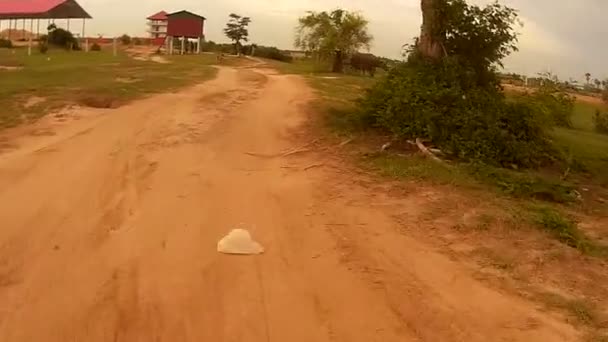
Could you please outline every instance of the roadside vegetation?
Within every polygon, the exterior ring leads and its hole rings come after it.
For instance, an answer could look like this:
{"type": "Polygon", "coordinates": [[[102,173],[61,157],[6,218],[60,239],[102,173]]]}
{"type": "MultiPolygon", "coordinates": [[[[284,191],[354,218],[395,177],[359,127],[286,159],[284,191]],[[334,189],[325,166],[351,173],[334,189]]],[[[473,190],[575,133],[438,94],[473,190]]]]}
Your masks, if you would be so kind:
{"type": "MultiPolygon", "coordinates": [[[[405,60],[377,66],[380,74],[375,77],[363,76],[346,67],[356,52],[372,43],[366,37],[367,21],[362,16],[356,20],[362,23],[353,32],[340,27],[342,11],[310,13],[300,19],[296,43],[307,51],[311,58],[290,63],[271,62],[280,72],[302,74],[318,92],[320,98],[314,104],[338,146],[344,146],[363,168],[388,178],[440,187],[482,200],[482,211],[468,224],[454,223],[462,238],[482,234],[486,240],[481,244],[495,248],[490,258],[504,260],[510,249],[531,248],[508,262],[496,262],[497,268],[529,283],[529,275],[523,271],[539,253],[548,255],[539,270],[566,291],[573,286],[566,270],[577,273],[578,279],[585,279],[585,286],[556,302],[557,294],[537,295],[537,289],[525,286],[524,295],[576,318],[573,323],[583,323],[593,339],[602,339],[605,334],[601,322],[607,313],[593,309],[607,302],[596,285],[608,253],[608,235],[602,225],[608,222],[608,158],[608,106],[580,98],[553,75],[545,74],[539,77],[542,81],[530,92],[513,91],[501,86],[501,60],[517,49],[518,12],[498,4],[481,7],[470,5],[462,0],[435,1],[423,0],[424,22],[420,37],[407,46],[405,60]],[[350,31],[354,37],[365,37],[362,41],[337,36],[350,31]],[[325,46],[337,40],[346,44],[325,46]]],[[[593,82],[598,89],[603,83],[593,82]]]]}

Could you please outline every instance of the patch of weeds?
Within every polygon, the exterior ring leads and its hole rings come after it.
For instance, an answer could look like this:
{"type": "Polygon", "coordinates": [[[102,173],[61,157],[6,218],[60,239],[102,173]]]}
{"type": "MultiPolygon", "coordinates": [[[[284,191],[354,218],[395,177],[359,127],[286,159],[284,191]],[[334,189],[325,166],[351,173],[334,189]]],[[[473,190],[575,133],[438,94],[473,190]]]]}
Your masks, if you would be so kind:
{"type": "Polygon", "coordinates": [[[576,190],[574,186],[563,182],[554,181],[535,175],[528,173],[517,172],[505,169],[501,169],[481,164],[470,164],[467,168],[475,178],[484,183],[495,187],[505,194],[516,197],[529,198],[558,203],[568,203],[577,201],[576,190]]]}
{"type": "Polygon", "coordinates": [[[369,165],[377,169],[383,174],[390,177],[400,179],[405,179],[424,180],[440,184],[449,184],[463,186],[475,186],[475,181],[461,168],[455,167],[445,164],[440,164],[421,156],[416,155],[400,156],[380,153],[366,158],[365,162],[369,165]]]}
{"type": "Polygon", "coordinates": [[[539,297],[544,304],[551,308],[558,309],[567,312],[570,317],[574,318],[578,322],[588,326],[596,326],[600,320],[597,309],[587,301],[578,299],[569,299],[555,293],[549,292],[539,293],[539,297]]]}
{"type": "Polygon", "coordinates": [[[366,124],[362,121],[360,116],[356,114],[358,110],[354,106],[346,104],[336,103],[331,103],[324,101],[320,101],[312,106],[321,110],[324,114],[324,119],[327,126],[333,131],[338,133],[347,134],[364,131],[366,126],[366,124]]]}
{"type": "Polygon", "coordinates": [[[89,107],[96,108],[115,108],[119,106],[119,101],[115,97],[104,95],[85,95],[79,97],[77,102],[82,105],[89,107]]]}
{"type": "Polygon", "coordinates": [[[475,250],[475,254],[479,256],[483,259],[482,263],[486,266],[490,266],[496,269],[503,271],[512,271],[515,267],[515,263],[513,259],[504,255],[497,253],[494,249],[482,247],[475,250]]]}
{"type": "Polygon", "coordinates": [[[569,246],[585,252],[589,249],[590,242],[578,228],[576,222],[565,216],[557,210],[548,206],[538,205],[530,206],[535,223],[543,228],[555,237],[559,241],[569,246]]]}
{"type": "Polygon", "coordinates": [[[484,213],[480,215],[479,215],[477,219],[477,222],[475,226],[475,229],[481,231],[487,231],[495,221],[495,217],[491,215],[484,213]]]}

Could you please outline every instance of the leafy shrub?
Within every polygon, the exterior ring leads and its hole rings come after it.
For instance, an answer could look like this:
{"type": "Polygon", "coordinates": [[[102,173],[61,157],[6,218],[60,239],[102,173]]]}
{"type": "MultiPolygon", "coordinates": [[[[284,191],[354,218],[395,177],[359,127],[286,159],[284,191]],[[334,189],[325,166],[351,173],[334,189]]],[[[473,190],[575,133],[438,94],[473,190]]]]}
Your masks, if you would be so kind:
{"type": "Polygon", "coordinates": [[[38,49],[40,53],[45,54],[47,53],[49,48],[48,49],[48,45],[45,41],[42,41],[38,42],[38,49]]]}
{"type": "Polygon", "coordinates": [[[0,38],[0,48],[12,48],[13,46],[11,40],[0,38]]]}
{"type": "MultiPolygon", "coordinates": [[[[385,79],[377,83],[369,92],[367,97],[361,101],[362,117],[368,124],[381,128],[403,139],[425,138],[447,153],[464,160],[475,160],[494,165],[531,167],[540,165],[551,160],[553,153],[548,134],[545,130],[543,118],[538,116],[534,107],[526,103],[506,101],[502,93],[492,81],[486,87],[480,87],[478,75],[474,69],[461,64],[455,58],[446,58],[440,63],[428,63],[424,61],[411,61],[400,65],[390,71],[385,79]]],[[[486,78],[492,75],[487,73],[486,78]]]]}
{"type": "Polygon", "coordinates": [[[136,37],[132,39],[132,44],[135,45],[142,45],[143,43],[142,39],[136,37]]]}
{"type": "Polygon", "coordinates": [[[531,100],[535,102],[537,110],[542,112],[538,114],[544,115],[555,125],[567,128],[573,128],[571,119],[574,112],[574,107],[575,101],[574,97],[565,92],[559,87],[557,82],[549,79],[545,79],[541,87],[531,96],[531,100]]]}
{"type": "Polygon", "coordinates": [[[126,34],[123,34],[119,39],[123,45],[130,45],[132,40],[130,36],[126,34]]]}
{"type": "Polygon", "coordinates": [[[53,25],[50,25],[48,35],[45,37],[49,45],[53,45],[67,49],[78,50],[80,49],[78,41],[73,35],[72,33],[66,30],[57,27],[53,25]]]}
{"type": "Polygon", "coordinates": [[[291,62],[294,60],[291,56],[284,53],[282,51],[275,47],[255,46],[253,55],[259,57],[271,59],[284,62],[291,62]]]}
{"type": "Polygon", "coordinates": [[[101,51],[101,47],[98,43],[94,43],[94,45],[93,43],[90,49],[92,51],[101,51]]]}
{"type": "Polygon", "coordinates": [[[595,127],[595,129],[598,133],[607,134],[608,134],[608,113],[602,113],[598,110],[596,110],[595,115],[593,119],[595,127]]]}

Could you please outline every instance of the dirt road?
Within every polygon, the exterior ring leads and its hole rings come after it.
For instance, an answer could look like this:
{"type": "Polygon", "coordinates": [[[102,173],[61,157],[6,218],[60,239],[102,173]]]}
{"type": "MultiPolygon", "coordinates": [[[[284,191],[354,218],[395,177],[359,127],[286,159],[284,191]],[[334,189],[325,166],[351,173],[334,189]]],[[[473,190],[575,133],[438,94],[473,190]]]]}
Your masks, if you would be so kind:
{"type": "Polygon", "coordinates": [[[504,294],[474,279],[467,268],[401,232],[402,224],[418,224],[416,218],[437,194],[415,191],[403,198],[390,197],[340,166],[317,150],[286,155],[309,140],[301,127],[307,119],[306,103],[314,96],[304,82],[293,76],[274,75],[267,71],[223,68],[215,80],[178,93],[158,95],[123,107],[48,127],[48,131],[12,141],[0,157],[0,341],[127,341],[288,341],[292,342],[331,341],[576,341],[577,331],[521,299],[504,294]],[[238,226],[246,227],[266,249],[265,255],[238,257],[217,254],[216,243],[227,231],[238,226]],[[396,214],[413,218],[411,222],[399,223],[392,218],[396,214]]]}

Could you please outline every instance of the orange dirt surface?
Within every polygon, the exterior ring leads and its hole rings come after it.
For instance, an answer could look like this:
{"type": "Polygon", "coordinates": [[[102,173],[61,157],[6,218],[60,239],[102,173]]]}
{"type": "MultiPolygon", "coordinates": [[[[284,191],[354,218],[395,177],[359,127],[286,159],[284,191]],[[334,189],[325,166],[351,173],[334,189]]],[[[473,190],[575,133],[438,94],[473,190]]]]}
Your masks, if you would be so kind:
{"type": "Polygon", "coordinates": [[[412,190],[402,198],[389,197],[360,174],[349,172],[339,159],[328,156],[308,134],[309,104],[315,93],[297,76],[277,75],[265,69],[242,69],[223,67],[215,80],[175,93],[154,96],[117,109],[80,112],[41,121],[31,135],[4,134],[0,162],[0,341],[127,341],[301,341],[398,342],[417,341],[578,341],[578,331],[549,314],[539,311],[535,305],[475,279],[469,268],[401,230],[425,210],[425,203],[440,194],[412,190]],[[217,242],[234,228],[247,228],[266,251],[259,256],[233,256],[217,253],[217,242]]]}

